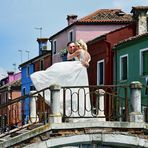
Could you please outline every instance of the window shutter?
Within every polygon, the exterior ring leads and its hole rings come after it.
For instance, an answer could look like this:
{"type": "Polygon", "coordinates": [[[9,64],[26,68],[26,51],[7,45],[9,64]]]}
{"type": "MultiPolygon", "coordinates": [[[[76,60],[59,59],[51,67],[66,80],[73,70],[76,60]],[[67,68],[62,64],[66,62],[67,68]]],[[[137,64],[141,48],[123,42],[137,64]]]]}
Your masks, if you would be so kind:
{"type": "Polygon", "coordinates": [[[148,75],[148,50],[146,51],[144,51],[143,54],[143,75],[148,75]]]}

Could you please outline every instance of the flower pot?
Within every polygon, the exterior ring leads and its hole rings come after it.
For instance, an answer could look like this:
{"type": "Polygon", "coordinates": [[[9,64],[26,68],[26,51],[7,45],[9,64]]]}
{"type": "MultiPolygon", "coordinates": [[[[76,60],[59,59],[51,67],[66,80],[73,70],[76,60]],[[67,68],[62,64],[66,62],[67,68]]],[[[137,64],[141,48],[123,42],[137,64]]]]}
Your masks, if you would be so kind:
{"type": "Polygon", "coordinates": [[[62,57],[62,61],[67,61],[67,55],[63,55],[62,57]]]}

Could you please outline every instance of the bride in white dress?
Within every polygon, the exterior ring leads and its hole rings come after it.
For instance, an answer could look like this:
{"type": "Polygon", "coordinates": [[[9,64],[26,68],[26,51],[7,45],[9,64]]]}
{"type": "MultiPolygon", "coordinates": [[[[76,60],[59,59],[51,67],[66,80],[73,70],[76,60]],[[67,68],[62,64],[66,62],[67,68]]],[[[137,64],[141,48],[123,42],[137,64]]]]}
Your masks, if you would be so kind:
{"type": "MultiPolygon", "coordinates": [[[[89,66],[90,56],[88,52],[87,53],[87,48],[86,43],[82,40],[80,40],[76,42],[76,45],[77,49],[74,54],[69,55],[71,59],[72,58],[75,57],[76,61],[72,61],[60,62],[54,64],[45,70],[36,72],[31,75],[31,79],[35,87],[38,91],[45,88],[49,87],[50,85],[57,84],[63,87],[70,86],[89,86],[88,82],[87,67],[89,66]]],[[[71,91],[66,90],[66,99],[65,97],[66,103],[66,116],[74,117],[85,116],[90,116],[91,112],[91,106],[89,94],[89,90],[88,88],[82,89],[76,88],[72,88],[71,91]],[[76,92],[78,93],[79,90],[79,94],[76,95],[75,91],[76,92]]],[[[63,114],[63,90],[61,89],[60,93],[60,97],[59,99],[61,114],[63,114]]],[[[50,106],[51,99],[50,97],[50,93],[49,91],[45,91],[45,99],[46,103],[50,106]]]]}

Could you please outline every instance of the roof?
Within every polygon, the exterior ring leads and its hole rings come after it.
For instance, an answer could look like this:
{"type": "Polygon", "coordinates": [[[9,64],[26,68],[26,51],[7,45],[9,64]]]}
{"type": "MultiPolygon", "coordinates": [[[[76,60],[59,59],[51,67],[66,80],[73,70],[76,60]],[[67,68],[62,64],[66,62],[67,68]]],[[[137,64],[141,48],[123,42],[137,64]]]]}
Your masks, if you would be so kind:
{"type": "Polygon", "coordinates": [[[0,87],[0,91],[1,90],[10,86],[13,87],[20,87],[21,85],[21,79],[17,79],[19,80],[12,81],[11,83],[8,83],[0,87]]]}
{"type": "Polygon", "coordinates": [[[133,21],[132,19],[132,15],[128,14],[124,13],[126,12],[121,11],[121,9],[100,9],[96,11],[95,12],[88,15],[80,19],[79,19],[70,25],[66,27],[49,38],[49,40],[53,40],[51,39],[54,38],[54,37],[68,29],[74,25],[92,25],[107,24],[107,25],[112,24],[127,24],[132,22],[133,21]]]}
{"type": "Polygon", "coordinates": [[[112,48],[114,49],[118,47],[123,45],[123,44],[131,42],[137,39],[142,39],[140,38],[148,37],[148,32],[143,34],[142,34],[131,37],[130,37],[127,39],[121,41],[117,44],[114,44],[116,45],[112,48]]]}
{"type": "Polygon", "coordinates": [[[47,42],[48,40],[48,38],[37,38],[37,42],[40,42],[38,43],[43,42],[47,42]]]}
{"type": "Polygon", "coordinates": [[[95,12],[83,18],[78,20],[78,22],[85,22],[92,23],[90,22],[106,23],[127,23],[132,22],[132,16],[129,14],[124,13],[126,12],[121,11],[121,9],[100,9],[95,12]]]}
{"type": "Polygon", "coordinates": [[[38,59],[43,58],[41,57],[47,56],[51,54],[51,50],[48,50],[47,52],[33,58],[19,65],[19,67],[23,67],[24,66],[37,60],[38,59]]]}

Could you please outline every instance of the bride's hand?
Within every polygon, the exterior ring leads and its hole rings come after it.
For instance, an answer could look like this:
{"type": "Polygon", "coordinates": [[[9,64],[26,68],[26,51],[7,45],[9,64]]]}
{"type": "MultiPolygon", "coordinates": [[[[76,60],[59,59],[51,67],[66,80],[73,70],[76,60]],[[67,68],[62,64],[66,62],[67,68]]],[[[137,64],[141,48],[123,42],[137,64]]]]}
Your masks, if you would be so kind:
{"type": "Polygon", "coordinates": [[[75,56],[79,56],[81,52],[81,50],[76,50],[75,52],[75,56]]]}
{"type": "Polygon", "coordinates": [[[81,62],[84,67],[88,68],[89,66],[89,62],[85,61],[83,61],[81,62]]]}

